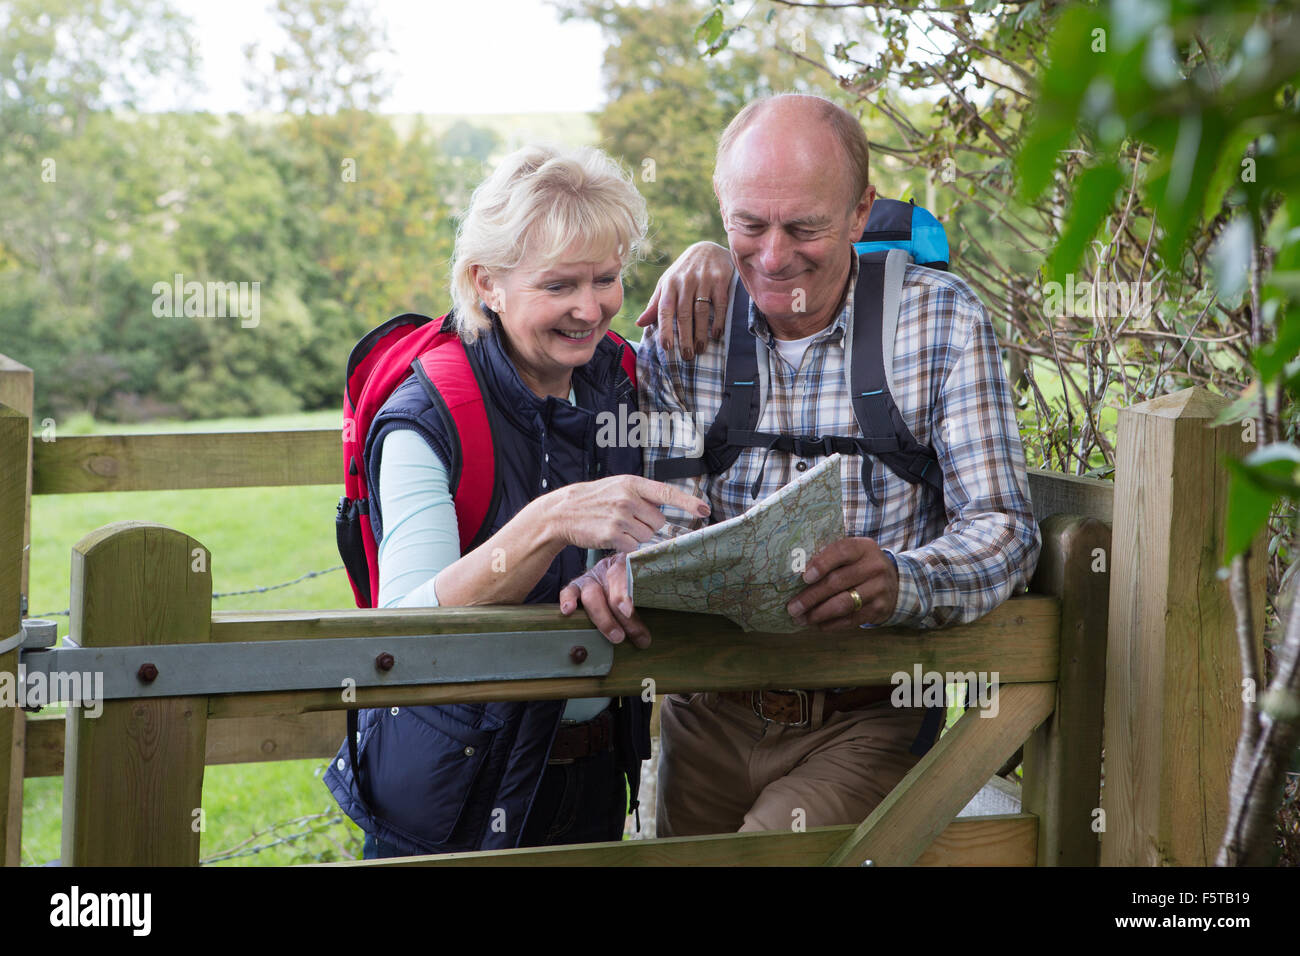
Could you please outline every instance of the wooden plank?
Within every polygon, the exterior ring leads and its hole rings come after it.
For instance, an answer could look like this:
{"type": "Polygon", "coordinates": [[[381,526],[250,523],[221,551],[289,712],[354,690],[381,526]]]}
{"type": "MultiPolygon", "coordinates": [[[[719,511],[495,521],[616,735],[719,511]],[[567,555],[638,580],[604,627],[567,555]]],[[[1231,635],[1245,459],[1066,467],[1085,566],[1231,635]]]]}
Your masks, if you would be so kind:
{"type": "MultiPolygon", "coordinates": [[[[271,761],[328,758],[335,754],[346,733],[345,715],[340,710],[289,716],[268,716],[222,719],[209,722],[204,760],[207,766],[271,761]]],[[[28,719],[26,778],[60,776],[64,767],[64,719],[60,716],[36,716],[28,719]]]]}
{"type": "MultiPolygon", "coordinates": [[[[1212,865],[1227,822],[1229,777],[1241,721],[1242,671],[1227,583],[1215,576],[1222,557],[1228,474],[1219,461],[1249,453],[1238,424],[1208,428],[1228,400],[1195,387],[1119,411],[1117,478],[1106,685],[1104,821],[1101,861],[1104,866],[1212,865]]],[[[1258,653],[1261,660],[1265,565],[1262,534],[1253,551],[1251,590],[1258,653]]]]}
{"type": "Polygon", "coordinates": [[[29,440],[21,455],[26,459],[26,481],[24,491],[24,504],[21,573],[21,594],[29,595],[30,563],[30,521],[33,468],[31,441],[35,437],[34,426],[30,421],[34,410],[34,375],[31,369],[0,353],[0,402],[29,419],[29,440]]]}
{"type": "Polygon", "coordinates": [[[64,768],[65,720],[61,714],[35,714],[27,716],[26,727],[26,754],[24,774],[26,778],[61,776],[64,768]]]}
{"type": "MultiPolygon", "coordinates": [[[[459,853],[323,864],[319,866],[409,867],[448,866],[551,866],[817,866],[856,829],[850,825],[809,829],[806,833],[773,831],[627,841],[592,844],[459,853]]],[[[953,820],[915,864],[919,866],[1033,866],[1038,821],[1029,813],[953,820]]]]}
{"type": "MultiPolygon", "coordinates": [[[[25,590],[23,581],[24,557],[24,531],[26,524],[27,450],[29,446],[29,414],[0,404],[0,641],[18,633],[21,627],[21,595],[25,590]]],[[[0,655],[0,865],[18,866],[21,858],[21,834],[25,741],[25,716],[19,705],[17,677],[19,650],[15,648],[0,655]]]]}
{"type": "MultiPolygon", "coordinates": [[[[31,417],[34,405],[34,377],[32,369],[0,353],[0,403],[26,420],[20,438],[12,433],[18,426],[11,420],[8,424],[8,434],[0,442],[0,470],[21,475],[19,489],[11,485],[12,473],[0,480],[0,493],[7,497],[1,508],[11,507],[8,496],[18,493],[22,515],[17,519],[8,514],[0,523],[19,521],[20,529],[17,553],[11,551],[12,529],[6,529],[0,549],[0,567],[15,559],[19,572],[13,599],[22,616],[26,616],[26,596],[30,594],[31,493],[32,479],[31,417]]],[[[23,793],[26,741],[26,713],[19,708],[5,708],[12,711],[0,717],[0,746],[6,753],[0,757],[0,865],[20,866],[23,793]]],[[[0,673],[16,673],[17,651],[11,659],[0,658],[0,673]]],[[[7,630],[3,623],[8,619],[6,611],[0,613],[0,637],[16,633],[16,628],[7,630]]]]}
{"type": "Polygon", "coordinates": [[[275,431],[67,436],[34,446],[34,494],[271,486],[342,485],[340,428],[275,431]]]}
{"type": "MultiPolygon", "coordinates": [[[[920,665],[924,670],[1000,672],[1003,683],[1053,681],[1059,668],[1059,603],[1055,598],[1027,595],[1009,600],[976,622],[942,629],[881,628],[872,631],[870,641],[857,631],[789,634],[745,633],[725,619],[651,610],[643,615],[655,639],[646,650],[619,644],[610,673],[603,677],[503,681],[400,687],[357,688],[355,702],[344,701],[338,690],[274,692],[209,696],[210,718],[345,709],[350,706],[407,706],[424,703],[545,699],[642,693],[644,678],[654,679],[656,694],[760,688],[849,686],[889,682],[892,674],[920,665]]],[[[213,634],[221,640],[257,640],[316,637],[588,627],[587,619],[579,614],[565,619],[554,606],[422,609],[407,611],[286,612],[282,614],[239,612],[213,615],[213,634]]]]}
{"type": "Polygon", "coordinates": [[[299,715],[224,719],[210,722],[205,760],[208,765],[243,763],[333,757],[346,736],[346,715],[340,710],[299,715]]]}
{"type": "Polygon", "coordinates": [[[827,858],[828,865],[857,866],[870,859],[876,866],[911,866],[1001,765],[1050,714],[1055,701],[1055,683],[1001,685],[997,690],[997,716],[982,716],[979,709],[970,709],[938,741],[842,845],[827,858]]]}
{"type": "Polygon", "coordinates": [[[1057,684],[1057,701],[1053,713],[1026,742],[1023,761],[1024,768],[1023,807],[1041,818],[1038,866],[1096,866],[1099,858],[1099,835],[1095,828],[1101,796],[1102,735],[1111,536],[1109,526],[1094,518],[1056,515],[1042,523],[1043,547],[1031,587],[1038,593],[1053,594],[1061,600],[1061,669],[1057,684]]]}
{"type": "Polygon", "coordinates": [[[8,406],[29,418],[32,414],[34,381],[32,369],[0,352],[0,403],[8,406]]]}
{"type": "MultiPolygon", "coordinates": [[[[567,618],[559,614],[555,605],[520,605],[429,608],[256,611],[213,611],[211,635],[212,643],[346,637],[373,637],[430,633],[470,633],[522,630],[560,630],[592,627],[581,611],[567,618]]],[[[1059,603],[1054,597],[1028,594],[1016,596],[975,622],[944,628],[942,644],[965,645],[1003,637],[1059,621],[1059,603]]],[[[859,642],[856,631],[847,635],[812,631],[799,635],[746,632],[722,617],[642,608],[639,612],[654,634],[707,638],[731,645],[748,637],[783,641],[797,637],[803,643],[813,636],[819,640],[859,642]]],[[[869,642],[880,644],[918,637],[920,631],[903,628],[873,628],[873,637],[890,639],[869,642]]]]}
{"type": "Polygon", "coordinates": [[[954,819],[916,860],[913,866],[1006,866],[1031,867],[1035,865],[1039,821],[1030,812],[954,819]]]}
{"type": "MultiPolygon", "coordinates": [[[[198,865],[207,704],[202,696],[103,701],[101,714],[91,720],[80,707],[68,711],[63,797],[62,865],[198,865]]],[[[201,643],[208,639],[211,616],[211,573],[207,549],[187,535],[156,524],[120,521],[93,532],[74,545],[71,587],[71,629],[83,647],[201,643]]]]}
{"type": "Polygon", "coordinates": [[[1112,523],[1115,485],[1112,481],[1074,476],[1042,469],[1027,469],[1034,518],[1040,522],[1054,514],[1069,514],[1095,518],[1107,524],[1112,523]]]}

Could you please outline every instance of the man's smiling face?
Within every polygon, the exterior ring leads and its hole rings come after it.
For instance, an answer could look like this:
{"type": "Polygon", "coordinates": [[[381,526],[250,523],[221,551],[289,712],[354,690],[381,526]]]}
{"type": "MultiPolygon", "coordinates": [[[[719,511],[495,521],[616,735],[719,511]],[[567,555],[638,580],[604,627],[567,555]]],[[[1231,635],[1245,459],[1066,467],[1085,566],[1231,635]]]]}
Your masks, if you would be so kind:
{"type": "Polygon", "coordinates": [[[719,168],[716,189],[733,259],[745,287],[779,338],[798,338],[815,333],[830,323],[842,299],[851,263],[851,244],[861,236],[874,195],[874,186],[862,197],[852,197],[851,177],[840,145],[828,127],[803,113],[774,109],[758,118],[738,137],[719,168]]]}

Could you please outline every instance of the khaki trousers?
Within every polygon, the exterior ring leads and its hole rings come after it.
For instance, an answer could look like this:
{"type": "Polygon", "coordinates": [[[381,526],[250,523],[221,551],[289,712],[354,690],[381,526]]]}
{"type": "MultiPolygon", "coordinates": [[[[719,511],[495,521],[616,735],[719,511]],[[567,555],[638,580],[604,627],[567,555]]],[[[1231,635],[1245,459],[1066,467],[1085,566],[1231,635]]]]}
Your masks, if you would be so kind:
{"type": "Polygon", "coordinates": [[[859,711],[837,712],[821,721],[822,693],[811,696],[813,714],[809,727],[792,727],[763,720],[750,709],[719,698],[715,692],[665,696],[661,709],[660,758],[656,803],[656,833],[661,837],[762,830],[795,829],[861,823],[921,758],[909,752],[926,713],[922,707],[895,708],[888,699],[859,711]]]}

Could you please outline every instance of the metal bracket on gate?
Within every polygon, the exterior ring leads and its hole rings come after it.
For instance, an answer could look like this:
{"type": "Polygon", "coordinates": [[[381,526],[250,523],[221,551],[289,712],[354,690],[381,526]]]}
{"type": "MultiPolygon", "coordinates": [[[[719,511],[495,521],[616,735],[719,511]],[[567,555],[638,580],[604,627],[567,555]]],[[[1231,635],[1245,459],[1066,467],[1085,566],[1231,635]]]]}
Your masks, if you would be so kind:
{"type": "Polygon", "coordinates": [[[11,637],[0,640],[0,655],[18,647],[31,649],[49,647],[55,643],[57,636],[57,623],[46,619],[31,618],[20,620],[20,631],[11,637]]]}
{"type": "Polygon", "coordinates": [[[420,635],[193,644],[96,647],[67,646],[48,649],[25,649],[19,653],[28,689],[43,678],[46,704],[70,701],[93,675],[94,699],[119,699],[341,688],[349,686],[366,687],[553,678],[596,677],[610,673],[614,647],[595,629],[420,635]]]}

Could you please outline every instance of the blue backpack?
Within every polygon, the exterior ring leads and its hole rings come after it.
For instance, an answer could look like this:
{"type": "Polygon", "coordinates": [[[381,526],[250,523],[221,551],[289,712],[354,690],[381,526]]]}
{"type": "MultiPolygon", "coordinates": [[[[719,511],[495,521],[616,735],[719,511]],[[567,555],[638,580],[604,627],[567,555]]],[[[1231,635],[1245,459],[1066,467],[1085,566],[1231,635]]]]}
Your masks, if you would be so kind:
{"type": "MultiPolygon", "coordinates": [[[[718,414],[706,433],[701,456],[659,459],[652,467],[652,478],[665,480],[725,473],[748,447],[792,453],[802,458],[840,454],[863,456],[863,483],[873,504],[879,504],[872,491],[871,470],[874,457],[911,484],[925,483],[943,500],[943,476],[933,447],[920,445],[908,428],[890,393],[893,347],[906,263],[947,270],[950,252],[944,227],[925,208],[896,200],[876,199],[862,237],[854,246],[859,255],[859,278],[854,294],[854,324],[845,371],[855,417],[863,436],[804,436],[758,432],[762,394],[755,339],[748,329],[749,294],[735,276],[728,310],[723,395],[718,414]],[[890,356],[890,368],[886,368],[884,356],[890,356]]],[[[761,469],[750,495],[757,498],[761,469]]]]}
{"type": "Polygon", "coordinates": [[[926,209],[911,202],[879,198],[873,203],[865,230],[860,240],[853,245],[858,253],[881,252],[896,248],[907,252],[916,265],[947,271],[950,263],[949,245],[943,225],[926,209]]]}

